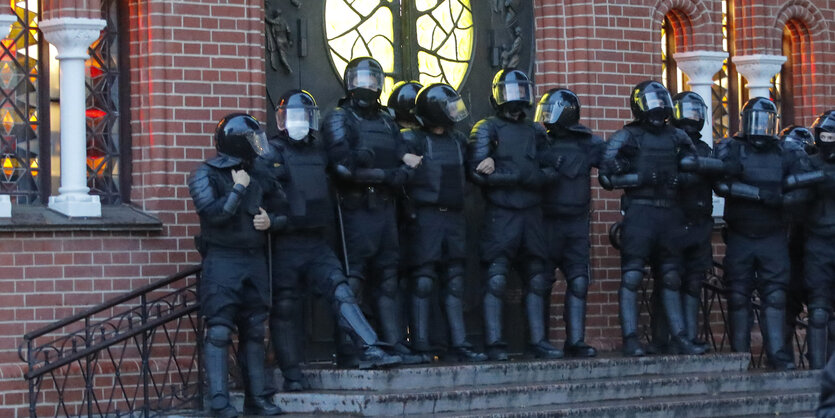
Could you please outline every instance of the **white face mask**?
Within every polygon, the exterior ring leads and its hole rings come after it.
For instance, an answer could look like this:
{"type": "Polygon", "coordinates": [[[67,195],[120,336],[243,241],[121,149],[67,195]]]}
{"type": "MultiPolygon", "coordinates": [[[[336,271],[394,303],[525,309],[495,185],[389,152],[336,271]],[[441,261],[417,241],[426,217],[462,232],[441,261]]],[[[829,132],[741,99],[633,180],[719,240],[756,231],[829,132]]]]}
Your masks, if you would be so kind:
{"type": "Polygon", "coordinates": [[[288,120],[286,123],[286,129],[289,137],[294,140],[299,141],[305,139],[309,133],[310,127],[309,123],[305,119],[304,121],[292,120],[288,120]]]}

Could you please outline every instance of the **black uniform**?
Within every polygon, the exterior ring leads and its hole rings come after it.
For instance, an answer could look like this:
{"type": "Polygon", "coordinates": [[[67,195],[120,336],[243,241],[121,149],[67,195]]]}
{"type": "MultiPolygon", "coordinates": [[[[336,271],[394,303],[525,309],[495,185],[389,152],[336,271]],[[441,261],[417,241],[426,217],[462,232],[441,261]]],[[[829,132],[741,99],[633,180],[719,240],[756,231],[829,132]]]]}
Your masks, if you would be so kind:
{"type": "MultiPolygon", "coordinates": [[[[814,195],[805,218],[806,222],[803,270],[805,274],[803,285],[806,291],[809,328],[807,332],[810,367],[815,368],[822,368],[826,359],[826,331],[827,323],[832,314],[833,304],[833,290],[835,290],[835,161],[827,160],[823,154],[816,154],[810,158],[814,169],[824,171],[824,180],[813,188],[814,195]]],[[[832,333],[829,338],[832,345],[832,333]]]]}
{"type": "Polygon", "coordinates": [[[681,308],[681,243],[684,220],[678,200],[680,174],[679,163],[684,157],[693,156],[694,150],[691,140],[683,131],[666,124],[656,127],[644,122],[637,121],[628,124],[612,136],[608,143],[601,172],[604,177],[632,176],[634,182],[625,186],[625,195],[622,200],[624,216],[622,230],[621,266],[623,275],[620,291],[620,308],[625,352],[631,355],[642,355],[643,351],[637,346],[637,291],[644,274],[644,267],[651,262],[658,268],[663,287],[662,302],[671,333],[680,351],[693,351],[692,345],[686,338],[681,308]]]}
{"type": "MultiPolygon", "coordinates": [[[[568,129],[555,125],[548,131],[550,160],[558,162],[556,182],[545,187],[542,207],[548,248],[549,272],[553,272],[557,267],[561,270],[567,281],[564,316],[566,324],[565,352],[569,355],[579,350],[580,345],[584,345],[586,305],[586,297],[590,281],[589,258],[590,241],[589,237],[590,219],[591,181],[590,172],[593,167],[599,167],[605,148],[605,144],[602,139],[592,134],[588,127],[578,124],[568,129]]],[[[594,350],[590,346],[584,350],[587,354],[594,355],[594,350]]]]}
{"type": "Polygon", "coordinates": [[[761,317],[766,349],[771,366],[779,368],[794,368],[792,356],[783,349],[783,332],[786,298],[786,287],[789,281],[789,263],[785,219],[783,209],[785,201],[799,200],[795,196],[803,190],[783,193],[783,182],[788,175],[809,172],[808,158],[800,147],[787,147],[776,139],[764,145],[757,147],[744,137],[725,138],[717,145],[716,156],[724,161],[742,165],[741,174],[729,177],[717,185],[717,193],[726,197],[724,218],[728,226],[726,254],[724,260],[724,270],[729,286],[728,298],[731,330],[731,346],[734,351],[747,353],[750,349],[750,332],[749,327],[750,301],[755,285],[763,305],[761,317]]]}
{"type": "MultiPolygon", "coordinates": [[[[280,181],[287,196],[286,202],[268,202],[268,207],[287,217],[287,227],[275,236],[272,252],[273,308],[270,321],[271,336],[284,377],[286,389],[301,389],[305,386],[299,366],[303,358],[299,339],[302,334],[299,321],[303,280],[311,284],[313,291],[326,298],[334,310],[339,328],[352,337],[354,344],[368,350],[378,343],[377,336],[362,314],[345,277],[341,263],[326,240],[326,231],[333,226],[333,209],[327,174],[328,160],[321,143],[312,136],[295,142],[282,134],[270,141],[273,153],[264,161],[275,178],[280,181]]],[[[388,364],[397,358],[388,359],[378,358],[382,353],[376,352],[358,365],[362,368],[388,364]]]]}
{"type": "MultiPolygon", "coordinates": [[[[470,135],[468,150],[468,169],[473,181],[480,185],[487,202],[481,240],[481,260],[487,267],[486,291],[484,298],[485,332],[486,346],[494,353],[493,358],[507,358],[502,354],[506,345],[502,337],[502,308],[507,276],[512,263],[516,265],[527,285],[525,298],[529,331],[529,343],[532,349],[547,342],[544,320],[545,304],[549,302],[550,290],[554,280],[553,274],[548,274],[546,264],[547,255],[541,209],[542,194],[541,188],[546,179],[542,167],[547,145],[546,133],[541,126],[525,119],[524,112],[518,121],[501,116],[493,116],[476,123],[470,135]],[[495,171],[489,175],[482,175],[476,172],[476,166],[488,157],[494,159],[495,171]]],[[[554,352],[551,346],[548,352],[554,352]]]]}
{"type": "MultiPolygon", "coordinates": [[[[201,223],[200,249],[203,256],[203,267],[199,296],[202,314],[206,319],[207,332],[204,353],[208,367],[211,411],[222,416],[233,416],[229,404],[226,382],[228,371],[227,358],[232,329],[237,327],[241,341],[240,352],[247,376],[247,404],[259,401],[258,407],[271,408],[277,413],[275,406],[264,402],[268,395],[264,375],[264,323],[269,311],[269,279],[265,252],[266,234],[253,228],[253,217],[260,213],[265,194],[275,192],[272,188],[273,182],[253,174],[248,186],[234,183],[230,170],[239,167],[241,161],[221,154],[199,166],[189,179],[189,190],[201,223]]],[[[271,214],[271,226],[278,227],[281,223],[271,214]]]]}
{"type": "Polygon", "coordinates": [[[409,169],[400,161],[403,155],[399,129],[389,114],[375,106],[366,108],[355,106],[351,99],[346,99],[325,118],[322,129],[329,159],[334,165],[339,165],[348,170],[337,170],[336,186],[340,195],[347,254],[349,283],[360,300],[365,279],[372,280],[381,333],[385,342],[403,347],[404,330],[400,315],[401,307],[398,301],[398,272],[399,250],[395,196],[396,189],[402,186],[409,174],[409,169]],[[364,170],[379,174],[368,177],[361,175],[364,170]]]}

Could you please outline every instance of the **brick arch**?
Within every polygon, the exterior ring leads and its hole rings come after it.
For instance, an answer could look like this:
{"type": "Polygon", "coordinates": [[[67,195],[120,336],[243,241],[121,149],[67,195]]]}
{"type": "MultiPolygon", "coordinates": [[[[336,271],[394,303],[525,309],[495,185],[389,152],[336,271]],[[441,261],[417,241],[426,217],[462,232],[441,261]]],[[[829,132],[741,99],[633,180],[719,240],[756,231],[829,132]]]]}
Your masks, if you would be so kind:
{"type": "Polygon", "coordinates": [[[658,0],[654,6],[652,20],[653,24],[660,24],[665,17],[669,17],[673,24],[676,40],[677,52],[685,52],[704,48],[713,44],[712,17],[704,0],[658,0]]]}
{"type": "Polygon", "coordinates": [[[826,93],[820,91],[832,69],[826,57],[832,55],[828,46],[832,40],[832,34],[827,20],[819,9],[808,0],[791,0],[781,7],[768,29],[771,50],[779,54],[782,50],[782,41],[784,28],[788,29],[792,39],[792,78],[794,94],[794,114],[795,123],[808,125],[817,113],[821,111],[818,107],[823,106],[827,99],[826,93]]]}

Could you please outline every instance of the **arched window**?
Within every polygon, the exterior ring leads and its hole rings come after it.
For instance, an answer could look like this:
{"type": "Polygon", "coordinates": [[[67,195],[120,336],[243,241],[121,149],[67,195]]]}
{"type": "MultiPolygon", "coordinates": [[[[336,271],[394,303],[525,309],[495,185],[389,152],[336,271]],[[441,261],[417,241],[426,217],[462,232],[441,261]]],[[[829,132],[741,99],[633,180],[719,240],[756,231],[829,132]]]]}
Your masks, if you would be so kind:
{"type": "Polygon", "coordinates": [[[683,34],[686,16],[680,15],[678,11],[673,9],[664,16],[661,31],[661,42],[662,82],[672,95],[685,90],[686,83],[688,79],[686,75],[678,68],[673,56],[677,51],[677,40],[683,38],[683,34]]]}
{"type": "MultiPolygon", "coordinates": [[[[56,194],[60,179],[60,133],[59,128],[60,104],[57,51],[46,42],[38,27],[42,11],[40,0],[12,2],[12,9],[19,20],[12,27],[9,35],[0,42],[0,169],[0,194],[11,195],[13,204],[44,204],[50,194],[56,194]]],[[[127,48],[120,48],[118,2],[114,0],[102,0],[102,17],[108,23],[100,38],[89,49],[90,59],[86,61],[87,119],[87,178],[91,193],[99,195],[103,204],[114,204],[129,200],[129,176],[126,167],[129,162],[129,136],[127,132],[126,90],[128,85],[120,79],[126,76],[118,67],[125,61],[118,54],[127,52],[127,48]]]]}
{"type": "Polygon", "coordinates": [[[787,126],[791,124],[804,124],[804,119],[811,111],[811,103],[806,103],[809,83],[807,79],[811,73],[811,41],[808,29],[804,23],[797,19],[790,19],[783,28],[782,41],[782,55],[787,58],[779,74],[775,76],[774,87],[772,91],[772,96],[778,104],[782,120],[782,125],[787,126]]]}

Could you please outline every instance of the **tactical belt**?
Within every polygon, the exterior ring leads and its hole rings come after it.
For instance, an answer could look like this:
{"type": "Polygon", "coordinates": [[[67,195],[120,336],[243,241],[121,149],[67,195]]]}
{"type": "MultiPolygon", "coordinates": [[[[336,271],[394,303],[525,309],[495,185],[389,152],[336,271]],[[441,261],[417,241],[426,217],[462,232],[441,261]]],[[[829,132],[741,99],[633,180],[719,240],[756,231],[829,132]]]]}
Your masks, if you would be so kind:
{"type": "Polygon", "coordinates": [[[657,199],[635,198],[628,198],[627,201],[628,205],[636,205],[651,206],[661,208],[670,208],[674,206],[674,201],[667,199],[657,199]]]}

